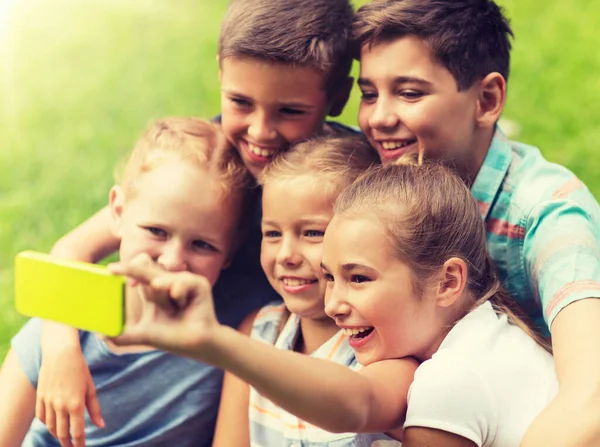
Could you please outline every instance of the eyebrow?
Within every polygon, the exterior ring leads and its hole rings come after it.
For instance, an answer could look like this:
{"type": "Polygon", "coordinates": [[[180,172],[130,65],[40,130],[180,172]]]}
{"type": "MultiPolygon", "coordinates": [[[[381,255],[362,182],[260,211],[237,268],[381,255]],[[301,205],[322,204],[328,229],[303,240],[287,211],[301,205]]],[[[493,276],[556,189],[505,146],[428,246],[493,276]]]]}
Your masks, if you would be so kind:
{"type": "MultiPolygon", "coordinates": [[[[432,83],[422,78],[410,76],[398,76],[393,79],[393,83],[398,84],[402,84],[411,83],[428,86],[432,85],[432,83]]],[[[359,78],[357,82],[358,86],[373,86],[373,82],[367,78],[359,78]]]]}
{"type": "MultiPolygon", "coordinates": [[[[299,221],[301,225],[327,225],[329,221],[324,219],[303,219],[299,221]]],[[[276,222],[269,220],[265,220],[263,219],[261,223],[263,225],[278,226],[276,222]]]]}
{"type": "MultiPolygon", "coordinates": [[[[347,272],[355,270],[361,270],[375,273],[376,272],[373,268],[363,265],[355,263],[347,263],[342,265],[342,269],[347,272]]],[[[329,271],[329,270],[322,261],[320,265],[322,269],[329,271]]]]}

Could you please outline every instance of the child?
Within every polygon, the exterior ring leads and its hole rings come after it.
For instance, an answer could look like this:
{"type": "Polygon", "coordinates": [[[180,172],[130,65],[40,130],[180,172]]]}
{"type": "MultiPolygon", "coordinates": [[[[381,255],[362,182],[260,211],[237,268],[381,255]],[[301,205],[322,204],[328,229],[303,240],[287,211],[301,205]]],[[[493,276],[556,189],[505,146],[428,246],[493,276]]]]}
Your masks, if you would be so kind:
{"type": "MultiPolygon", "coordinates": [[[[283,299],[284,303],[269,304],[246,320],[244,332],[259,340],[283,350],[290,350],[316,358],[325,358],[352,368],[357,368],[356,359],[345,335],[324,312],[324,294],[327,283],[323,277],[320,265],[324,232],[333,214],[333,205],[338,194],[370,166],[378,162],[377,154],[361,139],[321,137],[300,143],[278,158],[262,172],[260,182],[263,187],[263,207],[261,263],[270,283],[283,299]]],[[[263,446],[304,445],[308,443],[314,447],[334,444],[340,446],[369,445],[376,440],[391,439],[382,434],[330,433],[308,424],[270,401],[231,374],[226,374],[216,432],[214,446],[263,446]]]]}
{"type": "Polygon", "coordinates": [[[502,291],[486,246],[485,231],[477,206],[465,184],[449,170],[436,164],[422,166],[406,165],[370,169],[339,196],[324,239],[322,269],[328,282],[325,311],[344,331],[363,369],[357,371],[265,346],[216,323],[210,305],[210,291],[202,278],[165,272],[135,260],[129,265],[112,267],[115,271],[126,272],[154,289],[149,299],[165,306],[160,295],[166,291],[181,307],[177,316],[154,318],[159,308],[148,300],[145,315],[131,327],[123,342],[141,340],[226,368],[255,387],[260,394],[313,423],[333,431],[389,431],[405,420],[402,446],[518,446],[530,422],[554,398],[558,385],[552,358],[543,341],[512,311],[509,297],[502,291]],[[408,356],[421,361],[408,395],[408,414],[404,413],[406,390],[413,376],[405,369],[411,366],[408,356]]]}
{"type": "MultiPolygon", "coordinates": [[[[148,129],[135,146],[120,182],[109,193],[114,232],[121,238],[120,259],[129,260],[142,253],[150,257],[166,271],[188,271],[205,276],[210,285],[215,283],[220,272],[230,262],[241,235],[240,221],[250,199],[251,178],[235,151],[226,140],[217,126],[199,119],[167,118],[158,121],[148,129]]],[[[85,434],[88,446],[210,445],[220,391],[221,372],[209,366],[141,346],[122,349],[92,333],[81,331],[77,334],[83,355],[97,388],[98,398],[104,409],[105,429],[96,428],[88,419],[85,423],[85,434]]],[[[3,447],[21,446],[27,431],[24,446],[59,445],[51,434],[57,434],[63,444],[70,444],[68,419],[51,419],[51,412],[46,413],[47,428],[38,420],[32,422],[41,360],[41,321],[33,319],[13,339],[12,346],[0,374],[0,443],[3,447]]],[[[127,314],[137,315],[144,291],[128,286],[127,314]]],[[[227,296],[217,291],[217,307],[232,306],[227,296]]],[[[256,305],[259,301],[250,294],[244,297],[256,305]]],[[[224,324],[237,325],[227,315],[224,324]]],[[[83,445],[83,438],[75,437],[75,445],[83,445]]],[[[83,431],[84,427],[76,427],[71,420],[71,429],[83,431]]],[[[69,407],[59,407],[63,412],[72,411],[69,407]]]]}
{"type": "Polygon", "coordinates": [[[532,427],[524,446],[600,445],[600,433],[600,308],[600,210],[596,201],[585,186],[569,171],[545,160],[537,148],[508,140],[496,125],[504,106],[509,66],[512,31],[497,4],[487,0],[387,0],[366,5],[358,11],[353,27],[353,37],[360,52],[361,69],[359,83],[362,93],[359,115],[360,127],[385,162],[421,148],[427,157],[436,158],[453,167],[468,185],[478,202],[487,230],[487,243],[503,283],[540,330],[548,334],[551,329],[554,357],[561,386],[558,396],[532,427]]]}
{"type": "MultiPolygon", "coordinates": [[[[320,133],[346,133],[354,131],[338,124],[325,121],[326,117],[340,115],[353,83],[349,75],[352,59],[347,43],[353,11],[348,0],[233,0],[221,26],[218,61],[222,95],[222,113],[220,120],[227,139],[235,145],[248,169],[256,176],[278,153],[286,151],[290,144],[320,133]]],[[[68,401],[81,411],[68,413],[70,420],[83,421],[83,408],[87,405],[93,420],[100,420],[100,410],[95,404],[93,384],[84,373],[64,380],[74,370],[85,371],[75,330],[45,322],[43,343],[44,360],[40,374],[38,408],[49,407],[51,413],[58,403],[68,401]]],[[[110,213],[104,209],[57,243],[51,252],[57,256],[95,262],[116,250],[120,240],[110,232],[110,213]]],[[[257,223],[249,223],[249,236],[228,271],[241,276],[255,294],[264,294],[263,305],[274,298],[261,270],[259,262],[260,232],[257,223]]],[[[221,310],[241,320],[250,312],[244,296],[240,296],[233,306],[221,310]]],[[[235,286],[238,280],[222,281],[220,285],[232,296],[243,288],[235,286]]]]}

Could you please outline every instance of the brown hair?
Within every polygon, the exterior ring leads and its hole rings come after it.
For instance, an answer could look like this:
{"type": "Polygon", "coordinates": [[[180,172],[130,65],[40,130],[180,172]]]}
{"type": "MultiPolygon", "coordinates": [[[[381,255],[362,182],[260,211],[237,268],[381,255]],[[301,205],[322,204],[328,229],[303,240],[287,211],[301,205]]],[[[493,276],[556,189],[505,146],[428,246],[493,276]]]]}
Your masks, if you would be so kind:
{"type": "Polygon", "coordinates": [[[221,26],[218,51],[221,60],[231,56],[238,57],[247,57],[263,60],[310,67],[323,71],[327,76],[327,83],[326,87],[328,91],[347,78],[352,64],[352,57],[349,45],[350,28],[354,10],[348,0],[231,0],[221,26]]]}
{"type": "Polygon", "coordinates": [[[219,126],[199,118],[177,117],[161,118],[145,130],[125,163],[118,168],[115,175],[117,183],[121,185],[127,196],[135,192],[135,181],[142,174],[155,168],[166,154],[173,154],[192,166],[206,170],[208,175],[212,176],[220,182],[224,201],[230,199],[240,206],[242,219],[249,214],[248,210],[255,200],[252,187],[254,183],[252,177],[245,167],[238,153],[223,135],[219,126]]]}
{"type": "Polygon", "coordinates": [[[334,198],[361,175],[365,170],[380,163],[378,155],[363,137],[355,136],[320,136],[296,144],[288,151],[278,156],[260,175],[259,182],[263,186],[274,180],[278,181],[296,178],[307,175],[312,181],[317,182],[325,194],[331,194],[334,198]]]}
{"type": "Polygon", "coordinates": [[[469,311],[489,299],[498,313],[506,314],[511,321],[522,329],[545,349],[550,350],[548,342],[531,329],[525,316],[519,311],[514,302],[501,286],[492,260],[486,246],[486,233],[478,206],[464,182],[455,174],[440,164],[428,162],[421,166],[402,158],[397,165],[387,165],[369,170],[339,196],[335,209],[336,215],[373,216],[383,224],[394,254],[411,267],[414,277],[413,285],[418,294],[423,294],[423,287],[434,273],[438,272],[447,260],[453,257],[461,258],[468,266],[468,278],[467,289],[475,299],[469,311]]]}
{"type": "Polygon", "coordinates": [[[507,80],[509,75],[511,42],[509,37],[514,37],[507,18],[503,14],[503,10],[493,0],[377,0],[358,9],[353,23],[352,38],[354,51],[358,54],[362,46],[375,44],[405,36],[414,36],[424,41],[430,49],[432,56],[452,73],[460,91],[471,87],[475,81],[482,79],[490,73],[498,72],[507,80]]]}

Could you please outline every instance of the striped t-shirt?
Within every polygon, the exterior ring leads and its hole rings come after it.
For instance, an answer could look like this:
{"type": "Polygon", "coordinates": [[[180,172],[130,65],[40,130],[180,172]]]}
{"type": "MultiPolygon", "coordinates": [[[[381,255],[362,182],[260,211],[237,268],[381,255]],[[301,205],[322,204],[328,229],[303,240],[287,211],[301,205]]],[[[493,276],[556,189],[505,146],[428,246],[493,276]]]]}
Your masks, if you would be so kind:
{"type": "Polygon", "coordinates": [[[508,140],[498,127],[482,166],[471,188],[472,194],[478,202],[487,228],[487,245],[500,273],[503,284],[537,326],[546,333],[559,311],[574,301],[586,298],[600,298],[600,208],[597,201],[581,181],[571,172],[563,167],[545,160],[537,148],[508,140]]]}
{"type": "MultiPolygon", "coordinates": [[[[259,394],[255,389],[251,387],[249,414],[251,447],[270,447],[274,446],[303,447],[400,447],[400,443],[382,434],[330,433],[306,422],[287,412],[259,394]]],[[[264,306],[254,321],[251,337],[264,342],[283,350],[292,350],[300,331],[300,319],[294,314],[290,314],[282,303],[264,306]],[[283,323],[289,315],[287,322],[283,323]]],[[[346,335],[341,330],[312,353],[311,357],[327,359],[354,369],[360,369],[346,335]]]]}

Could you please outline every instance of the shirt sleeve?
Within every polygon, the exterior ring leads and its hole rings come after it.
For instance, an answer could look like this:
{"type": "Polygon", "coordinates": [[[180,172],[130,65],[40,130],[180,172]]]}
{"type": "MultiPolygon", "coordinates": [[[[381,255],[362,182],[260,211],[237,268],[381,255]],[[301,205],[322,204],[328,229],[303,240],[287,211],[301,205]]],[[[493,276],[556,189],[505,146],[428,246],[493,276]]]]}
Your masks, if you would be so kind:
{"type": "Polygon", "coordinates": [[[555,316],[566,306],[578,300],[589,298],[600,298],[600,222],[598,222],[598,205],[586,188],[580,192],[590,196],[576,201],[569,197],[552,199],[537,205],[528,216],[526,224],[527,229],[523,245],[523,259],[530,286],[540,301],[546,323],[550,329],[555,316]]]}
{"type": "Polygon", "coordinates": [[[455,434],[470,440],[480,447],[495,436],[497,421],[493,396],[487,385],[481,380],[480,376],[466,368],[437,361],[433,359],[424,363],[417,369],[414,380],[409,391],[407,417],[403,428],[416,427],[432,428],[455,434]]]}
{"type": "Polygon", "coordinates": [[[28,321],[25,325],[13,338],[11,342],[11,346],[18,360],[23,372],[33,387],[37,389],[38,378],[41,365],[41,320],[35,318],[28,321]]]}

